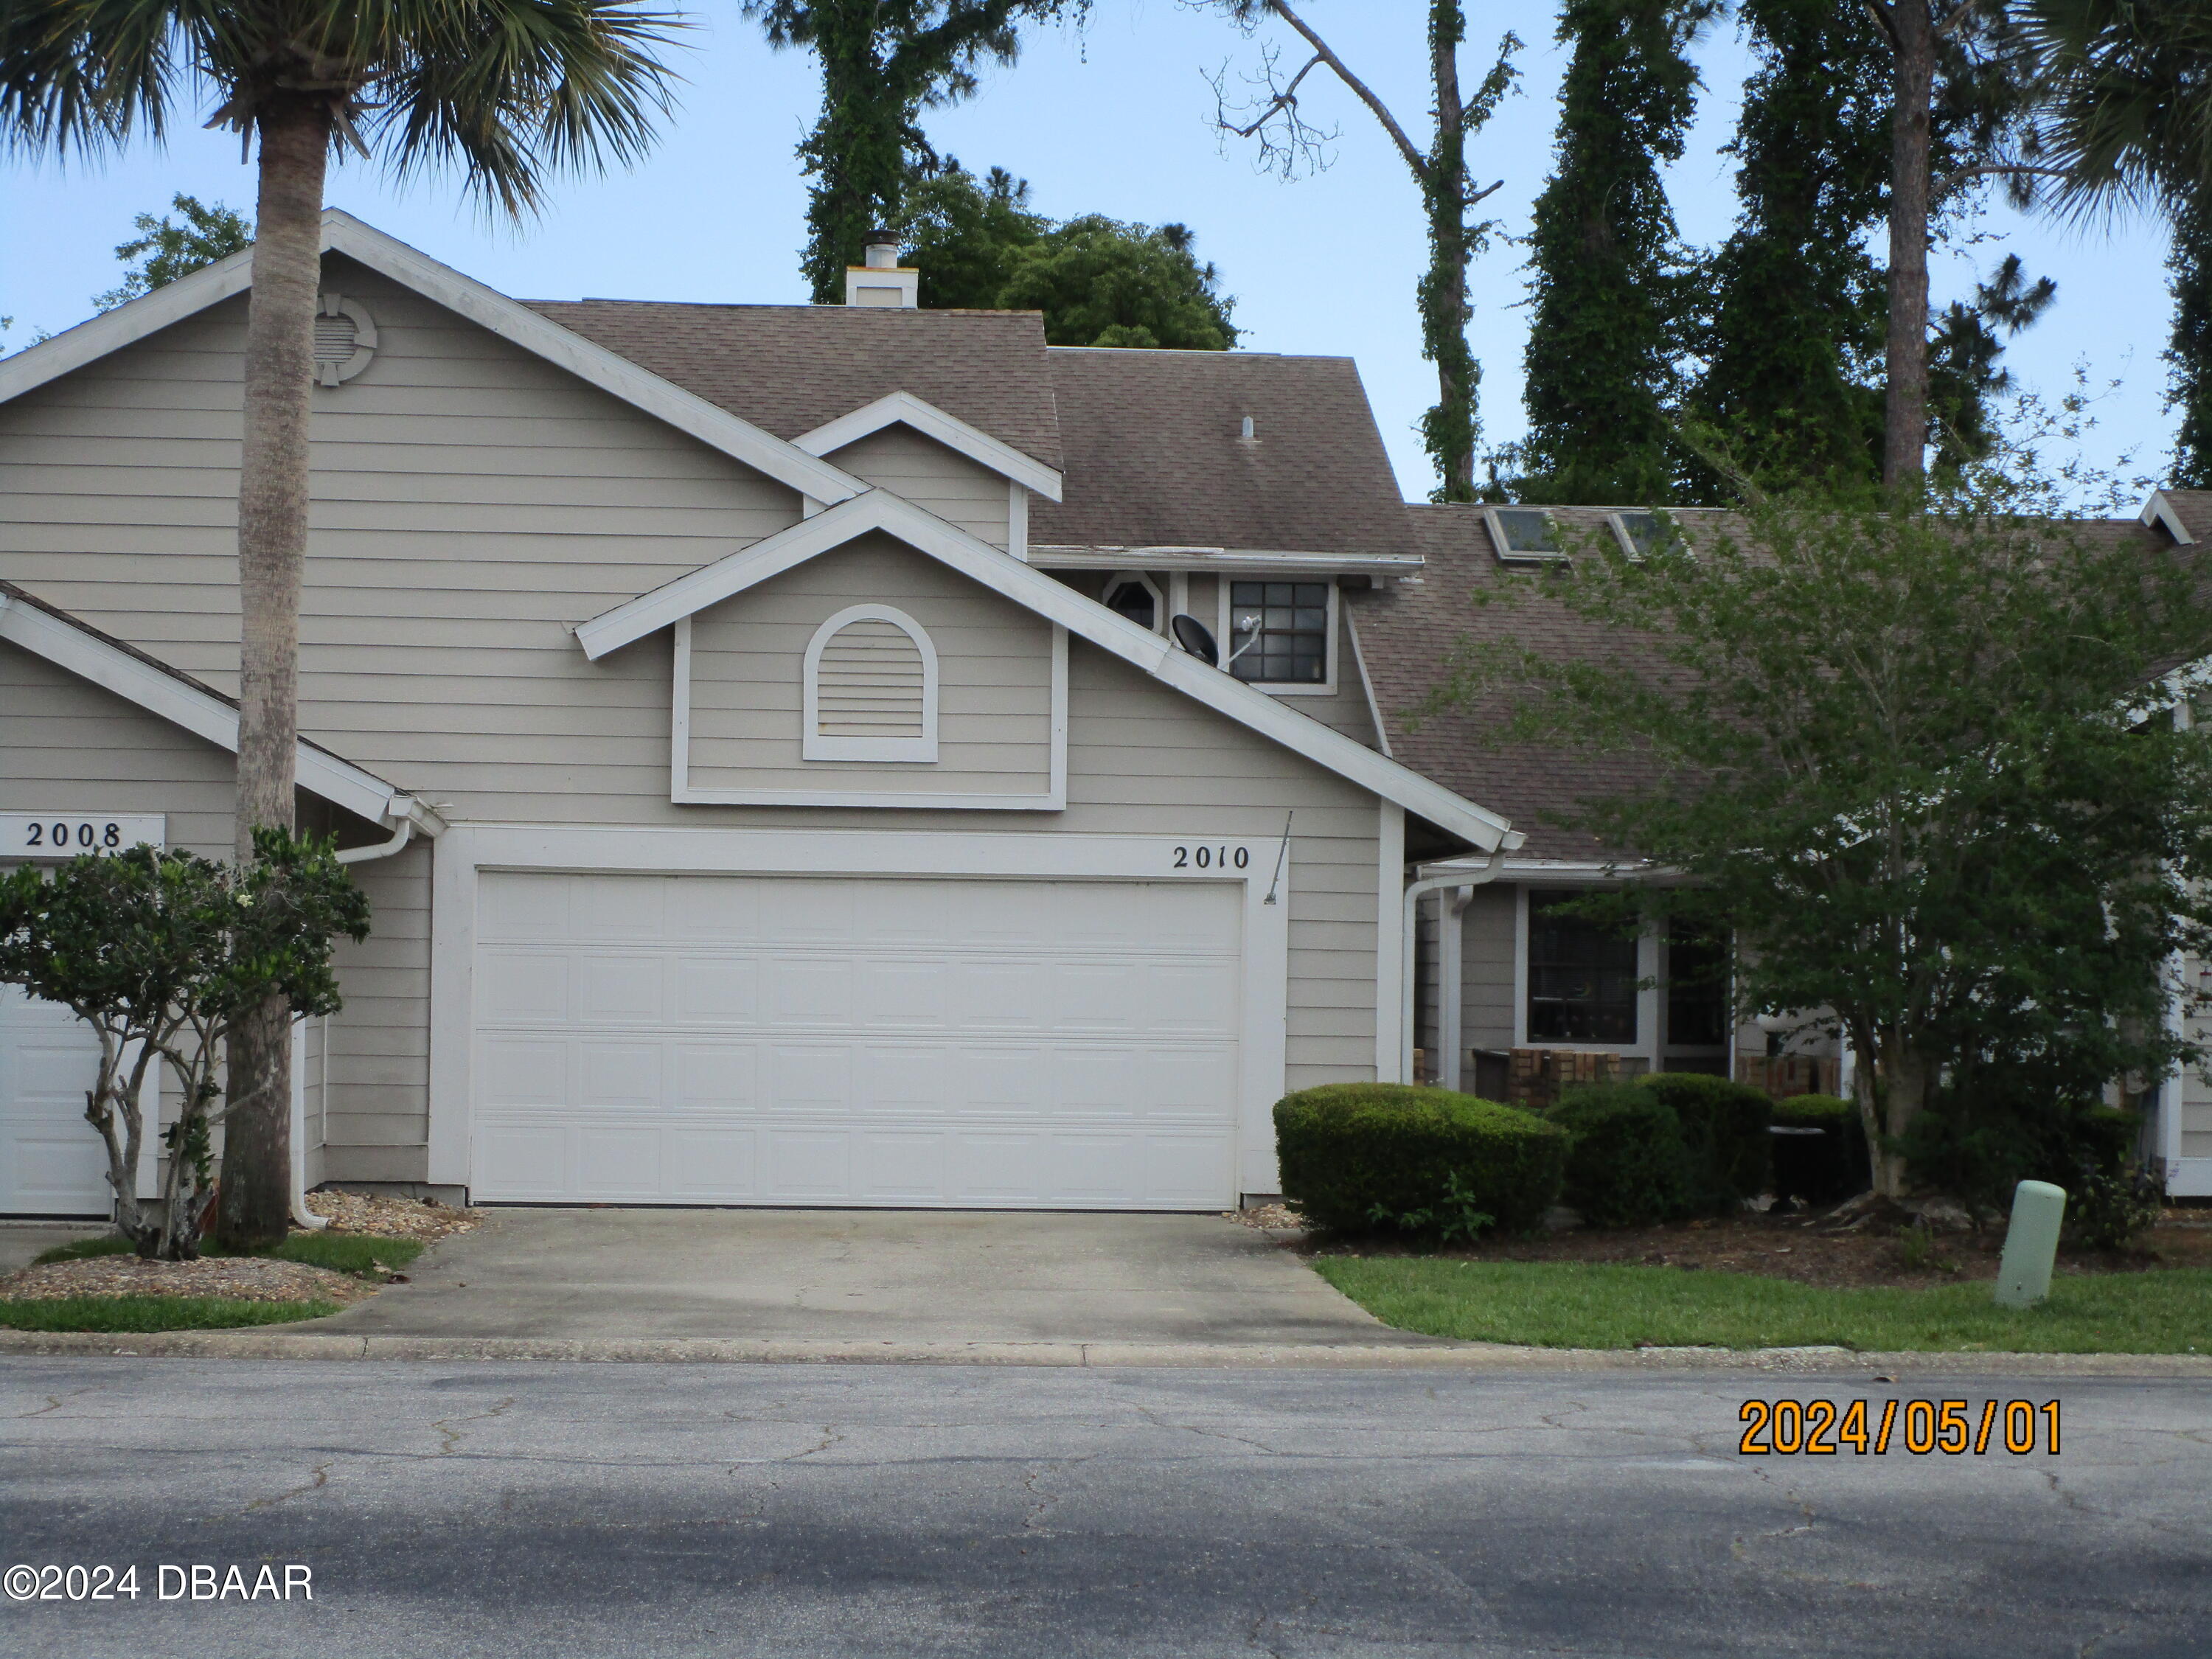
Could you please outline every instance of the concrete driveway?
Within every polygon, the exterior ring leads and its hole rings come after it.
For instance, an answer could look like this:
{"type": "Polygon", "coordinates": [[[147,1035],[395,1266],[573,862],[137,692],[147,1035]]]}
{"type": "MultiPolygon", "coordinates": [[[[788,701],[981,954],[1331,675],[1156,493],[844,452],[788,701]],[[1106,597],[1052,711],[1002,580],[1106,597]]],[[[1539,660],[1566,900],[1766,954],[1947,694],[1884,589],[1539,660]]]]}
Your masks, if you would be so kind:
{"type": "Polygon", "coordinates": [[[550,1340],[757,1338],[824,1341],[1429,1344],[1383,1326],[1320,1279],[1275,1238],[1218,1216],[855,1211],[503,1208],[491,1211],[483,1229],[437,1244],[416,1262],[410,1282],[307,1328],[374,1334],[550,1340]]]}

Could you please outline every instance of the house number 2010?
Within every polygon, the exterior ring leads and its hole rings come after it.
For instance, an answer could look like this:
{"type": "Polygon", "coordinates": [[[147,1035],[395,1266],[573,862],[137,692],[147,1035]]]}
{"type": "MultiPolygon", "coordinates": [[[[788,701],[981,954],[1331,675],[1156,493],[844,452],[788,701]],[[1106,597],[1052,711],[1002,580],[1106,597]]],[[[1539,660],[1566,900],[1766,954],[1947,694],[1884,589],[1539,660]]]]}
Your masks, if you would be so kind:
{"type": "Polygon", "coordinates": [[[1194,868],[1206,869],[1213,867],[1247,869],[1250,861],[1249,849],[1244,847],[1176,846],[1174,849],[1174,869],[1194,868]]]}

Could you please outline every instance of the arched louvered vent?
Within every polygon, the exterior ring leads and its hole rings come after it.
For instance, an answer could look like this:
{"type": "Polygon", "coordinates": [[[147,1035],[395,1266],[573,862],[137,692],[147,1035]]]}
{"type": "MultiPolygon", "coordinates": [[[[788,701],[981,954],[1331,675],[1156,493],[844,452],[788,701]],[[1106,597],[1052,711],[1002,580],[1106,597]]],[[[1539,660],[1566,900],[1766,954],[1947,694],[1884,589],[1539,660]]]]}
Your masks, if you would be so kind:
{"type": "Polygon", "coordinates": [[[804,669],[802,755],[807,760],[933,762],[937,757],[938,671],[936,655],[927,634],[908,615],[886,605],[859,605],[837,613],[818,628],[807,650],[804,669]]]}

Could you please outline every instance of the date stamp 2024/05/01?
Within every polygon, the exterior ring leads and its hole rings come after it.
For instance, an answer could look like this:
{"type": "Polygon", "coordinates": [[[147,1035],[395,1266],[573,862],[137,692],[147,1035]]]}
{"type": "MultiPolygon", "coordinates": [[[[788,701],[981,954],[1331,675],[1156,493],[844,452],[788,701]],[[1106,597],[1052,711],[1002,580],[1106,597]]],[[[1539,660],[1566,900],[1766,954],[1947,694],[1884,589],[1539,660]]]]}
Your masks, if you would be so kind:
{"type": "Polygon", "coordinates": [[[1977,1410],[1967,1399],[1804,1400],[1786,1398],[1745,1400],[1738,1415],[1743,1430],[1737,1449],[1742,1455],[1883,1455],[1899,1449],[1912,1455],[1985,1456],[1995,1451],[2022,1456],[2041,1450],[2056,1457],[2061,1451],[2061,1407],[2057,1398],[2039,1401],[2024,1398],[1984,1400],[1977,1410]]]}
{"type": "Polygon", "coordinates": [[[143,1571],[137,1564],[15,1564],[0,1573],[0,1586],[10,1601],[105,1602],[149,1598],[157,1601],[313,1601],[313,1571],[306,1564],[263,1562],[251,1564],[160,1563],[143,1571]]]}

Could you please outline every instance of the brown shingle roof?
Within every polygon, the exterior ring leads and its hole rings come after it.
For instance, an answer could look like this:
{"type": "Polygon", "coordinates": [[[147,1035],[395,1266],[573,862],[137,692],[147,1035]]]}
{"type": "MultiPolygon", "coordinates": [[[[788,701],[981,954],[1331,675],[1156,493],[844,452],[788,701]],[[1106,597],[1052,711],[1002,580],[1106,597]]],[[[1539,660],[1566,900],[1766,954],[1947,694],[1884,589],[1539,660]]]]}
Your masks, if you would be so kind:
{"type": "Polygon", "coordinates": [[[1287,356],[1244,352],[1051,348],[1048,356],[1067,459],[1065,501],[1032,502],[1030,537],[1036,546],[1208,546],[1303,552],[1387,554],[1410,551],[1398,489],[1355,366],[1349,358],[1287,356]],[[1246,416],[1255,422],[1255,438],[1240,437],[1246,416]]]}
{"type": "Polygon", "coordinates": [[[1039,312],[729,305],[586,300],[523,302],[543,316],[777,436],[792,439],[896,391],[905,391],[1054,468],[1061,466],[1061,443],[1039,312]]]}

